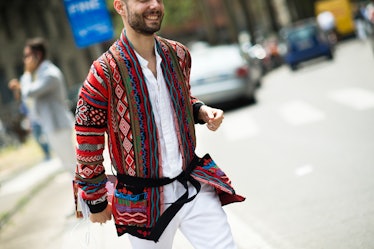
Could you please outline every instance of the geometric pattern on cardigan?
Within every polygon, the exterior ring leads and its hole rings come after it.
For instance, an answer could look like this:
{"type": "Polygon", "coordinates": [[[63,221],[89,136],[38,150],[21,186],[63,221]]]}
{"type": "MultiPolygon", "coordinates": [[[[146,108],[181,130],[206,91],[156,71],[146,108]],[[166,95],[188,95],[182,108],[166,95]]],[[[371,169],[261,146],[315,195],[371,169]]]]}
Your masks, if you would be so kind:
{"type": "MultiPolygon", "coordinates": [[[[116,112],[114,112],[117,120],[113,120],[112,124],[115,128],[115,132],[119,132],[120,136],[120,143],[124,149],[123,154],[125,164],[116,166],[116,170],[120,172],[125,172],[132,176],[136,176],[136,168],[134,155],[133,148],[133,138],[131,130],[130,112],[129,108],[128,99],[127,95],[122,83],[122,77],[118,67],[111,53],[107,53],[103,56],[106,56],[109,63],[111,75],[112,78],[110,79],[112,85],[111,86],[114,91],[116,98],[110,98],[117,102],[110,106],[114,107],[116,112]],[[121,166],[125,166],[124,170],[121,166]]],[[[110,115],[111,117],[114,115],[110,115]]]]}
{"type": "MultiPolygon", "coordinates": [[[[134,52],[130,44],[123,34],[120,40],[115,43],[104,56],[108,62],[112,78],[116,78],[119,80],[108,80],[112,83],[110,89],[114,89],[114,94],[116,94],[115,102],[110,104],[109,113],[115,106],[116,116],[119,123],[118,132],[123,147],[128,146],[124,154],[125,160],[125,169],[119,169],[120,172],[133,176],[135,175],[143,177],[160,177],[161,170],[158,157],[160,153],[158,151],[159,142],[157,136],[146,137],[157,130],[149,101],[145,102],[149,99],[141,67],[137,62],[134,52]],[[132,130],[136,135],[129,138],[140,137],[141,146],[136,147],[137,143],[129,139],[128,134],[132,130]],[[135,123],[126,118],[126,114],[130,117],[139,117],[135,123]],[[132,101],[134,109],[131,111],[127,102],[132,101]],[[141,163],[136,163],[137,158],[139,162],[143,162],[143,168],[136,168],[136,165],[141,165],[141,163]],[[125,63],[126,68],[121,70],[119,67],[125,63]],[[136,158],[131,152],[139,156],[136,158]],[[149,146],[144,144],[149,142],[149,146]]],[[[140,191],[139,193],[123,188],[117,188],[113,201],[116,224],[118,225],[119,234],[122,234],[121,229],[122,225],[128,225],[140,227],[150,227],[154,225],[162,211],[160,208],[160,193],[158,188],[150,188],[145,191],[140,191]]],[[[171,99],[176,113],[182,146],[183,151],[188,148],[189,153],[185,155],[185,160],[190,160],[195,148],[194,125],[191,104],[186,104],[186,99],[190,100],[189,89],[185,89],[185,85],[179,86],[179,82],[176,74],[171,66],[171,59],[165,55],[164,48],[161,48],[158,41],[156,45],[159,53],[162,58],[162,68],[166,84],[170,92],[171,99]],[[189,111],[187,116],[186,109],[189,111]],[[193,136],[189,135],[192,131],[193,136]]],[[[113,116],[114,112],[108,116],[113,116]]],[[[109,89],[109,97],[111,94],[109,89]]]]}
{"type": "MultiPolygon", "coordinates": [[[[143,157],[136,156],[134,147],[143,148],[151,141],[144,141],[139,127],[133,125],[131,118],[145,123],[141,125],[148,128],[153,125],[149,117],[138,115],[136,111],[129,110],[135,105],[140,106],[137,99],[128,98],[128,90],[134,87],[122,87],[122,84],[139,81],[137,77],[142,78],[129,63],[129,59],[125,62],[130,74],[124,79],[111,53],[107,52],[103,55],[108,59],[110,68],[107,67],[102,57],[95,61],[80,92],[76,116],[77,152],[78,162],[76,178],[79,186],[83,191],[83,200],[104,200],[106,179],[105,179],[102,154],[105,140],[104,135],[107,131],[110,142],[108,144],[112,164],[118,173],[146,177],[157,176],[162,177],[156,169],[136,167],[143,165],[144,160],[159,160],[157,153],[150,157],[148,151],[141,151],[143,157]],[[108,82],[112,76],[112,81],[108,82]],[[111,122],[110,126],[106,125],[111,122]]],[[[129,189],[117,184],[117,190],[114,195],[113,202],[113,214],[115,218],[118,236],[126,232],[141,237],[146,237],[163,211],[159,208],[162,201],[162,195],[159,188],[135,189],[129,189]]],[[[236,201],[243,201],[242,197],[235,195],[228,179],[218,167],[197,168],[191,175],[200,181],[214,185],[223,205],[236,201]],[[218,176],[221,180],[215,181],[218,176]]],[[[190,117],[191,121],[176,120],[176,126],[180,128],[187,124],[192,133],[188,136],[183,136],[178,138],[181,143],[188,147],[189,141],[193,142],[193,147],[187,154],[183,154],[183,158],[188,158],[188,153],[194,153],[194,126],[192,114],[192,104],[199,101],[189,95],[189,88],[184,92],[176,85],[170,90],[171,100],[184,99],[188,102],[178,102],[184,108],[174,108],[175,112],[188,107],[189,112],[176,114],[180,117],[190,117]],[[175,92],[183,92],[183,97],[176,97],[175,92]]],[[[188,50],[177,42],[169,42],[176,52],[184,80],[182,87],[189,87],[190,61],[188,50]]],[[[165,55],[169,49],[159,42],[159,38],[155,36],[157,41],[159,54],[167,65],[172,65],[169,55],[165,55]]],[[[165,81],[173,77],[172,82],[176,83],[181,76],[174,71],[174,66],[163,68],[165,81]]],[[[113,47],[117,46],[115,51],[120,51],[119,46],[122,50],[124,45],[117,42],[108,50],[113,52],[113,47]]],[[[120,41],[126,39],[122,33],[120,41]]],[[[151,148],[157,148],[157,142],[154,146],[147,146],[151,148]]],[[[181,153],[185,153],[181,147],[181,153]]]]}

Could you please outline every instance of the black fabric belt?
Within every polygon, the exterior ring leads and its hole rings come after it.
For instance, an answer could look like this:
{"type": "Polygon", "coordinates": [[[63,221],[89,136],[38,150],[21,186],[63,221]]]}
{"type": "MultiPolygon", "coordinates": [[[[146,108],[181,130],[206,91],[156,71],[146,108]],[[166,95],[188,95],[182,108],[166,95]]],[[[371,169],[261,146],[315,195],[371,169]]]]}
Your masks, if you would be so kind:
{"type": "Polygon", "coordinates": [[[165,178],[147,178],[135,177],[127,175],[121,174],[117,175],[118,182],[122,184],[128,188],[142,189],[146,187],[160,187],[171,183],[177,180],[183,185],[186,190],[184,194],[177,200],[169,206],[159,218],[155,225],[151,230],[150,235],[145,238],[157,242],[165,229],[170,222],[176,214],[183,206],[185,204],[191,201],[196,197],[200,190],[201,186],[199,182],[191,176],[191,173],[200,162],[200,158],[195,155],[189,166],[177,176],[173,178],[163,177],[165,178]],[[188,181],[196,190],[196,194],[190,197],[189,198],[188,181]]]}

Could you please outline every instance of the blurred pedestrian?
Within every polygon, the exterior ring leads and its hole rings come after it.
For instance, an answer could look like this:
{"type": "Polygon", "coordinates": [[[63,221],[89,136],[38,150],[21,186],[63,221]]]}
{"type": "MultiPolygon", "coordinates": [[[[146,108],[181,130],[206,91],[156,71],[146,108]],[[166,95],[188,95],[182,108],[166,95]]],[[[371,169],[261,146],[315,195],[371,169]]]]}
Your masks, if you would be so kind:
{"type": "Polygon", "coordinates": [[[24,63],[24,72],[20,79],[22,98],[26,99],[32,103],[29,107],[31,111],[40,122],[42,128],[46,135],[49,144],[52,150],[61,161],[64,167],[73,175],[76,162],[73,139],[73,126],[74,122],[73,117],[67,106],[66,87],[63,75],[60,69],[47,59],[47,48],[46,41],[42,38],[34,38],[27,41],[23,51],[24,55],[23,59],[24,63]]]}
{"type": "Polygon", "coordinates": [[[354,17],[356,34],[357,38],[363,41],[367,39],[366,29],[365,24],[366,26],[365,8],[365,5],[363,4],[359,4],[355,10],[354,13],[354,17]]]}
{"type": "Polygon", "coordinates": [[[365,15],[367,20],[367,24],[370,41],[372,48],[373,53],[374,51],[374,0],[371,0],[366,6],[365,11],[365,15]]]}
{"type": "Polygon", "coordinates": [[[371,2],[366,5],[365,12],[366,17],[371,23],[372,24],[374,25],[374,1],[372,0],[371,2]]]}
{"type": "Polygon", "coordinates": [[[50,147],[47,140],[45,132],[44,132],[39,119],[35,112],[34,103],[33,99],[29,98],[25,99],[22,99],[21,94],[21,87],[20,83],[17,79],[13,79],[9,82],[8,86],[12,91],[15,99],[18,103],[20,113],[26,117],[28,122],[27,122],[30,130],[34,137],[36,141],[42,150],[44,155],[44,159],[47,160],[51,159],[50,147]]]}
{"type": "Polygon", "coordinates": [[[135,0],[114,0],[114,8],[123,20],[124,29],[119,39],[97,60],[93,64],[80,93],[76,111],[77,157],[76,183],[80,185],[82,197],[89,206],[91,222],[104,223],[114,217],[118,235],[129,233],[130,240],[134,249],[171,249],[175,233],[179,228],[196,249],[229,249],[236,248],[225,213],[221,205],[244,200],[242,196],[236,195],[227,177],[207,154],[202,158],[198,158],[195,154],[196,141],[194,123],[206,123],[208,129],[214,131],[218,129],[223,119],[223,111],[208,106],[190,95],[189,77],[191,65],[190,54],[186,47],[178,42],[164,39],[154,34],[160,29],[164,13],[164,5],[162,0],[139,1],[135,0]],[[104,134],[108,134],[109,153],[116,172],[117,181],[113,197],[108,200],[105,186],[107,179],[103,165],[104,134]]]}
{"type": "Polygon", "coordinates": [[[336,44],[338,39],[337,37],[336,26],[336,22],[335,17],[332,12],[328,11],[323,11],[317,15],[317,22],[322,31],[324,31],[328,38],[331,43],[332,44],[336,44]]]}

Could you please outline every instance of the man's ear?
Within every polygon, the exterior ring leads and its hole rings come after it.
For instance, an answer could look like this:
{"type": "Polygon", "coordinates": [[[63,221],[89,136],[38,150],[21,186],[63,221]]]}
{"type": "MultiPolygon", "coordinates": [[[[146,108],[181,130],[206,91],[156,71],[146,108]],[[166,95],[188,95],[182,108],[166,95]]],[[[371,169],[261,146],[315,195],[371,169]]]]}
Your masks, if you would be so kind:
{"type": "Polygon", "coordinates": [[[125,3],[121,0],[114,0],[113,4],[114,8],[118,14],[123,16],[124,14],[125,16],[125,3]]]}
{"type": "Polygon", "coordinates": [[[41,61],[42,57],[41,52],[37,52],[37,54],[36,52],[34,56],[36,60],[38,63],[41,61]]]}

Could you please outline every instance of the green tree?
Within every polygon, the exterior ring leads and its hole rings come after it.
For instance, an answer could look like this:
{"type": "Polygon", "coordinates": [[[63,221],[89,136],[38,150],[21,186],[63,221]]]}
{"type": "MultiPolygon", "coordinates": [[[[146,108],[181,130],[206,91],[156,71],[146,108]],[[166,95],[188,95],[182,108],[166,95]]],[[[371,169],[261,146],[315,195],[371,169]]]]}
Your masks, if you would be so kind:
{"type": "Polygon", "coordinates": [[[165,9],[165,15],[163,25],[167,26],[176,27],[182,25],[191,20],[192,17],[195,12],[196,6],[196,1],[187,0],[172,0],[168,1],[164,1],[165,9]]]}

